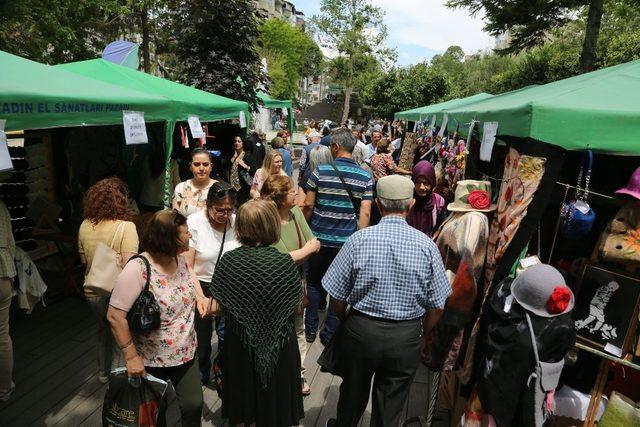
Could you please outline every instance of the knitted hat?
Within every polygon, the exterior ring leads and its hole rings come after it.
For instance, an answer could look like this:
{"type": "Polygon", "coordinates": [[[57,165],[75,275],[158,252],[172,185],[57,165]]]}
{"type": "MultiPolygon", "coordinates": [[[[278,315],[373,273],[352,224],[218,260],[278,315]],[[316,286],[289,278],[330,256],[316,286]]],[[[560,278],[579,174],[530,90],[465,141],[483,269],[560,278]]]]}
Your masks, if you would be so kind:
{"type": "Polygon", "coordinates": [[[536,264],[524,270],[513,282],[511,288],[511,292],[517,302],[527,310],[541,317],[555,317],[567,313],[573,309],[575,302],[574,296],[572,292],[565,282],[564,278],[556,268],[546,264],[536,264]]]}
{"type": "Polygon", "coordinates": [[[454,197],[454,201],[448,205],[447,210],[454,212],[468,212],[472,211],[485,212],[490,212],[496,209],[496,205],[491,203],[491,186],[489,181],[463,180],[457,182],[454,197]]]}
{"type": "Polygon", "coordinates": [[[620,189],[615,192],[617,194],[626,194],[640,200],[640,166],[634,172],[630,178],[626,186],[620,189]]]}

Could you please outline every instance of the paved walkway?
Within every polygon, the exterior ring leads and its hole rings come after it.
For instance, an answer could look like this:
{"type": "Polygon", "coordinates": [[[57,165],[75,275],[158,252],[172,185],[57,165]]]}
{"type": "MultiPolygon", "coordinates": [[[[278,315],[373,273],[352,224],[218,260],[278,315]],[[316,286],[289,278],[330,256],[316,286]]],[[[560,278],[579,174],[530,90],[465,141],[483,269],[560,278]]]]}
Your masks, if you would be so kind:
{"type": "MultiPolygon", "coordinates": [[[[101,422],[101,409],[106,387],[98,382],[95,356],[95,325],[85,301],[77,298],[68,297],[39,308],[29,316],[20,311],[12,313],[11,334],[14,340],[15,365],[14,380],[17,386],[10,402],[0,403],[0,426],[99,426],[101,422]]],[[[328,418],[334,416],[339,393],[340,378],[319,371],[316,361],[322,347],[318,339],[310,348],[306,359],[307,377],[312,389],[312,395],[304,399],[305,417],[302,421],[302,426],[324,426],[328,418]]],[[[407,405],[407,418],[425,414],[428,396],[427,371],[421,366],[415,379],[407,405]]],[[[226,426],[220,415],[220,402],[215,391],[206,388],[204,392],[205,404],[203,426],[226,426]]],[[[362,419],[361,426],[369,426],[370,406],[362,419]]]]}

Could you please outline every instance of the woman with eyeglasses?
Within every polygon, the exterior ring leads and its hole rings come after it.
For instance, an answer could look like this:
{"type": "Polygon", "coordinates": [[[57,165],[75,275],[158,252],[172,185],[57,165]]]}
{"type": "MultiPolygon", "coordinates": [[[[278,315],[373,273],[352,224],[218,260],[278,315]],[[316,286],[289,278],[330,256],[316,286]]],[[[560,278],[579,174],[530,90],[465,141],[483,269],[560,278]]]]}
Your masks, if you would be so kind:
{"type": "Polygon", "coordinates": [[[283,168],[283,156],[276,150],[272,149],[267,154],[264,159],[262,167],[256,171],[250,192],[251,197],[257,200],[260,196],[260,192],[265,181],[272,175],[279,175],[288,176],[283,168]]]}
{"type": "Polygon", "coordinates": [[[206,200],[208,191],[213,184],[217,181],[210,177],[212,170],[212,159],[211,154],[208,150],[201,148],[197,148],[192,151],[191,156],[190,168],[193,174],[193,178],[178,184],[175,188],[172,207],[183,215],[187,217],[205,208],[206,200]]]}
{"type": "MultiPolygon", "coordinates": [[[[237,197],[235,189],[225,182],[220,181],[213,184],[207,193],[206,208],[188,217],[187,223],[191,236],[189,243],[189,249],[186,255],[187,262],[193,267],[203,292],[211,305],[211,296],[208,291],[215,268],[223,254],[240,246],[234,230],[235,215],[233,213],[237,197]]],[[[212,351],[211,342],[213,331],[213,322],[211,318],[202,318],[196,311],[195,325],[198,341],[198,357],[201,382],[204,386],[209,383],[212,365],[212,351]]],[[[215,317],[216,331],[218,339],[218,351],[220,351],[224,338],[224,318],[220,315],[215,317]]]]}

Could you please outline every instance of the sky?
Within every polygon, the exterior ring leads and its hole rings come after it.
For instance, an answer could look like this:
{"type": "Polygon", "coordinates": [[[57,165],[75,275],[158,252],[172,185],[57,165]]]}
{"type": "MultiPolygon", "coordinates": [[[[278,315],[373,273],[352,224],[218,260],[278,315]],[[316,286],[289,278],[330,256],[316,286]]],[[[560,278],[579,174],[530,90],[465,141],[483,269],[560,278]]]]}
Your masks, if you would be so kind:
{"type": "MultiPolygon", "coordinates": [[[[494,38],[482,31],[483,25],[482,16],[472,17],[466,9],[451,10],[445,6],[446,0],[371,0],[373,4],[382,8],[385,13],[385,21],[388,32],[388,46],[396,48],[398,55],[397,64],[404,66],[421,62],[426,59],[430,59],[433,55],[444,52],[449,46],[460,45],[466,54],[471,54],[494,46],[494,38]]],[[[307,19],[319,12],[320,0],[289,0],[306,15],[307,19]]]]}

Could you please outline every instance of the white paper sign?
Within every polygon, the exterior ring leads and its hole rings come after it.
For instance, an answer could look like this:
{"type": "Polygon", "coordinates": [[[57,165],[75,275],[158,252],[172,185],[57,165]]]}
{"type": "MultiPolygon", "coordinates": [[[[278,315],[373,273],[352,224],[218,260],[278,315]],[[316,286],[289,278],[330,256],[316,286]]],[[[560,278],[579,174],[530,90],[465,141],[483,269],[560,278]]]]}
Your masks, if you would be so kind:
{"type": "Polygon", "coordinates": [[[144,112],[132,111],[123,111],[123,121],[126,145],[140,144],[144,144],[148,143],[148,139],[146,129],[144,118],[144,112]]]}
{"type": "Polygon", "coordinates": [[[283,117],[287,117],[288,115],[288,110],[287,108],[283,108],[282,111],[282,113],[283,117]]]}
{"type": "Polygon", "coordinates": [[[483,129],[483,135],[480,150],[480,160],[487,162],[491,161],[492,150],[495,142],[495,138],[497,134],[498,126],[498,122],[485,122],[483,129]]]}
{"type": "Polygon", "coordinates": [[[443,122],[438,133],[438,136],[442,138],[446,129],[446,128],[448,121],[448,114],[445,114],[443,120],[443,122]]]}
{"type": "Polygon", "coordinates": [[[241,128],[246,128],[247,125],[246,122],[245,112],[244,111],[240,111],[239,114],[239,123],[241,128]]]}
{"type": "Polygon", "coordinates": [[[13,169],[12,163],[8,148],[6,133],[4,132],[6,120],[0,120],[0,171],[5,171],[13,169]]]}
{"type": "Polygon", "coordinates": [[[188,122],[190,129],[193,138],[203,138],[206,136],[202,128],[201,122],[197,116],[192,115],[188,117],[188,122]]]}
{"type": "Polygon", "coordinates": [[[432,131],[433,130],[436,122],[436,116],[435,114],[431,117],[431,121],[429,127],[432,131]]]}
{"type": "Polygon", "coordinates": [[[622,350],[614,345],[607,343],[604,348],[604,351],[617,356],[618,357],[622,357],[622,350]]]}

